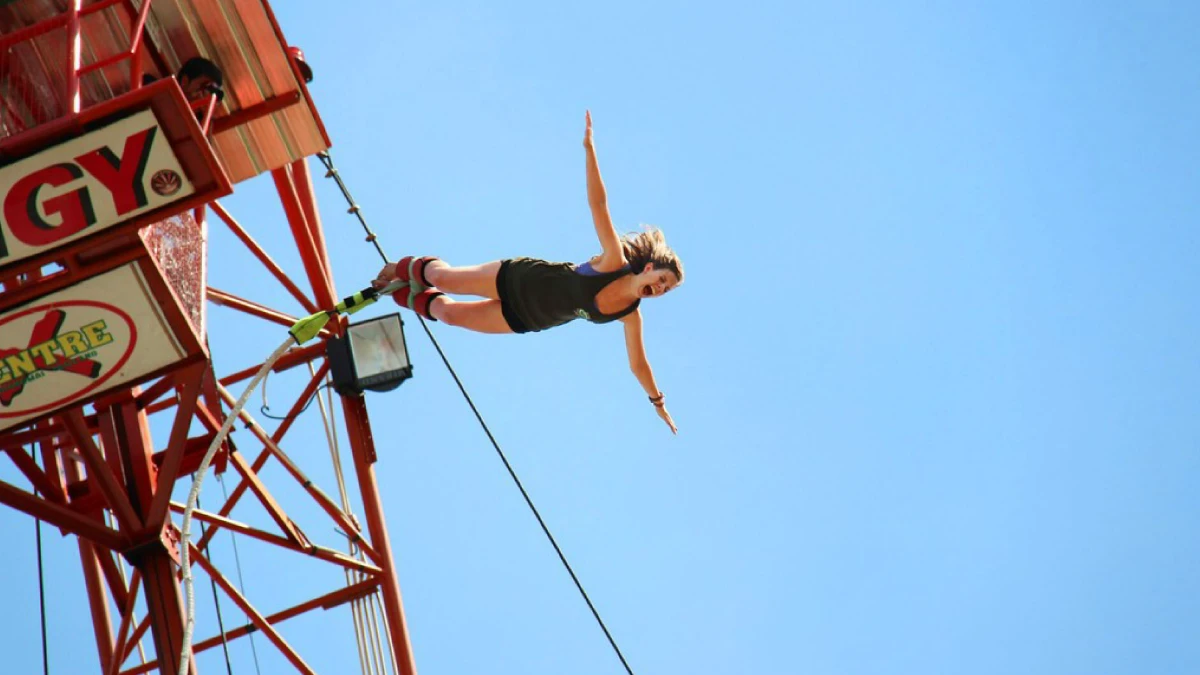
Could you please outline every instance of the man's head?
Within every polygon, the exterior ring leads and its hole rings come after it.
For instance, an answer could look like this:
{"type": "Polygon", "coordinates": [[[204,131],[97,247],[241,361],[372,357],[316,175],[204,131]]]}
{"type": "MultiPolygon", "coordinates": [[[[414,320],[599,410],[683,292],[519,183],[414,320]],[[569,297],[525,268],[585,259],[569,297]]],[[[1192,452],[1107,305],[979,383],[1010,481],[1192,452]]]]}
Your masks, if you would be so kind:
{"type": "Polygon", "coordinates": [[[178,72],[177,77],[180,85],[189,101],[195,101],[211,93],[216,93],[219,99],[223,98],[223,75],[221,71],[212,61],[199,57],[193,57],[184,63],[178,72]]]}

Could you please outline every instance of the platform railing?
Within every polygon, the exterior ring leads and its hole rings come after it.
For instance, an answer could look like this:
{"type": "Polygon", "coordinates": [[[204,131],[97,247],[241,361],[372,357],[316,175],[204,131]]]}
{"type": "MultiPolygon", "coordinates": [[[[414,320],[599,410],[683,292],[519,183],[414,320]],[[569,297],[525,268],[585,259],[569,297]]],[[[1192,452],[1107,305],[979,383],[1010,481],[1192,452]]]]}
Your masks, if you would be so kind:
{"type": "MultiPolygon", "coordinates": [[[[96,87],[92,100],[83,101],[81,84],[87,75],[103,73],[105,69],[129,61],[129,88],[139,88],[145,69],[146,29],[153,0],[143,0],[139,8],[132,0],[99,0],[86,5],[83,0],[67,0],[67,10],[12,31],[12,26],[0,26],[0,70],[0,138],[14,135],[61,117],[77,113],[86,105],[96,103],[115,94],[111,86],[96,87]],[[84,21],[106,10],[119,7],[124,15],[116,23],[127,32],[122,46],[114,53],[84,62],[84,21]]],[[[112,32],[111,24],[107,33],[116,37],[120,34],[112,32]]]]}

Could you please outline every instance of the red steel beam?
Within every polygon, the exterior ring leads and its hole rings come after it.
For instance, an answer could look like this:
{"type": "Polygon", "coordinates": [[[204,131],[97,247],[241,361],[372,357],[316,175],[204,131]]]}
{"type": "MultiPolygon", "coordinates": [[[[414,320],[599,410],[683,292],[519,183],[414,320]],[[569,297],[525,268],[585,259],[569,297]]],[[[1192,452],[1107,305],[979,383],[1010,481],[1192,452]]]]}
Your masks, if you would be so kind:
{"type": "Polygon", "coordinates": [[[11,46],[34,38],[66,25],[68,18],[67,14],[60,14],[9,34],[0,37],[0,49],[5,49],[11,46]]]}
{"type": "Polygon", "coordinates": [[[298,546],[305,539],[269,492],[256,473],[248,465],[240,453],[231,453],[230,462],[242,477],[272,519],[284,533],[289,541],[298,546]]]}
{"type": "MultiPolygon", "coordinates": [[[[325,355],[325,343],[315,343],[306,347],[294,348],[288,352],[274,364],[271,372],[275,373],[282,372],[309,362],[325,355]]],[[[226,376],[219,380],[220,384],[227,386],[252,378],[263,366],[259,363],[226,376]]],[[[150,403],[143,394],[138,397],[139,404],[146,406],[147,414],[153,414],[161,412],[175,406],[178,401],[170,399],[150,403]]]]}
{"type": "MultiPolygon", "coordinates": [[[[218,103],[218,99],[216,94],[210,94],[206,99],[202,99],[204,102],[203,107],[204,111],[200,123],[200,127],[203,135],[208,136],[211,123],[215,114],[218,103]]],[[[193,109],[196,109],[196,104],[193,104],[193,109]]]]}
{"type": "Polygon", "coordinates": [[[53,481],[55,491],[64,496],[63,503],[66,503],[67,488],[66,477],[61,469],[60,462],[59,442],[57,438],[52,438],[50,442],[40,443],[39,445],[42,456],[42,465],[46,474],[53,481]]]}
{"type": "MultiPolygon", "coordinates": [[[[66,484],[66,472],[60,472],[58,461],[60,454],[59,450],[64,440],[68,438],[62,426],[54,418],[37,421],[34,427],[45,429],[56,429],[61,433],[47,436],[36,442],[41,453],[50,492],[43,493],[43,497],[64,506],[69,504],[69,495],[66,484]]],[[[87,513],[81,509],[72,504],[71,505],[77,513],[87,513]]],[[[62,531],[63,537],[67,533],[62,531]]],[[[31,448],[31,460],[33,453],[31,448]]]]}
{"type": "Polygon", "coordinates": [[[299,91],[292,91],[276,95],[250,107],[244,108],[224,117],[215,120],[212,125],[212,133],[217,134],[251,122],[284,109],[300,102],[301,96],[299,91]]]}
{"type": "Polygon", "coordinates": [[[98,485],[123,530],[127,532],[134,532],[140,530],[142,525],[129,500],[95,444],[79,410],[75,409],[64,414],[64,421],[75,442],[88,468],[88,477],[98,485]]]}
{"type": "Polygon", "coordinates": [[[44,421],[36,426],[22,431],[9,433],[0,436],[0,444],[7,449],[16,446],[30,445],[44,440],[48,438],[66,433],[65,429],[61,424],[53,423],[48,424],[44,421]]]}
{"type": "MultiPolygon", "coordinates": [[[[106,669],[114,658],[113,647],[114,640],[108,598],[99,565],[99,558],[101,554],[91,542],[81,538],[77,542],[93,622],[93,626],[102,671],[106,669]]],[[[102,555],[108,555],[106,550],[102,555]]]]}
{"type": "MultiPolygon", "coordinates": [[[[151,617],[148,615],[142,619],[126,643],[120,656],[122,664],[126,661],[143,638],[150,626],[151,617]]],[[[148,664],[153,668],[157,668],[157,664],[148,664]]],[[[140,574],[139,570],[134,572],[140,574]]]]}
{"type": "MultiPolygon", "coordinates": [[[[214,410],[206,406],[199,406],[195,412],[197,418],[205,428],[210,437],[209,441],[211,444],[211,437],[215,437],[218,431],[220,430],[227,418],[222,410],[218,407],[214,410]]],[[[236,430],[231,426],[231,432],[236,430]]]]}
{"type": "MultiPolygon", "coordinates": [[[[267,457],[274,455],[288,472],[346,534],[353,541],[359,544],[365,554],[375,562],[379,562],[377,554],[371,545],[361,540],[359,526],[346,514],[322,491],[312,483],[278,447],[277,442],[270,439],[245,411],[241,411],[240,418],[250,424],[250,429],[266,447],[251,467],[256,474],[265,463],[267,457]]],[[[292,407],[285,425],[295,418],[298,408],[314,394],[316,385],[324,376],[328,366],[324,364],[292,407]]],[[[242,496],[249,485],[249,480],[243,480],[236,487],[220,510],[221,516],[227,516],[242,496]]],[[[200,545],[205,547],[215,534],[217,528],[213,526],[200,540],[200,545]]],[[[219,390],[222,397],[232,409],[234,398],[222,386],[219,390]]],[[[282,424],[277,433],[285,430],[282,424]]]]}
{"type": "MultiPolygon", "coordinates": [[[[357,600],[368,595],[377,587],[378,583],[371,578],[326,594],[266,617],[269,622],[276,624],[299,615],[318,608],[328,610],[349,602],[357,600]]],[[[252,625],[242,627],[229,631],[225,634],[227,639],[232,640],[249,634],[256,629],[252,625]]],[[[221,636],[217,636],[196,644],[198,650],[213,647],[221,644],[221,636]]]]}
{"type": "MultiPolygon", "coordinates": [[[[287,352],[275,364],[271,372],[277,373],[285,371],[297,366],[306,364],[326,354],[326,347],[323,341],[305,347],[295,348],[287,352]]],[[[219,381],[221,385],[227,386],[252,378],[261,368],[263,364],[259,363],[221,378],[219,381]]]]}
{"type": "MultiPolygon", "coordinates": [[[[276,443],[283,437],[291,426],[301,407],[301,403],[307,398],[303,392],[293,405],[274,434],[276,443]]],[[[248,488],[248,484],[243,479],[233,490],[220,510],[220,515],[228,516],[241,497],[248,488]]],[[[251,466],[256,473],[261,471],[267,460],[272,454],[269,447],[262,450],[251,466]]],[[[208,543],[215,535],[219,528],[214,526],[200,538],[199,543],[200,548],[206,548],[208,543]]],[[[304,391],[311,396],[316,389],[318,380],[314,377],[304,391]]],[[[260,432],[257,426],[251,426],[252,432],[260,432]]],[[[262,439],[261,433],[255,433],[258,437],[262,439]]]]}
{"type": "Polygon", "coordinates": [[[38,465],[31,455],[27,454],[20,448],[5,448],[6,453],[26,478],[30,480],[31,486],[49,500],[59,503],[65,503],[65,497],[48,478],[38,465]]]}
{"type": "Polygon", "coordinates": [[[207,374],[207,362],[202,362],[194,366],[189,367],[179,374],[179,379],[184,380],[179,392],[180,402],[169,438],[167,448],[158,472],[156,489],[153,499],[147,510],[146,526],[157,532],[166,524],[168,507],[173,486],[178,476],[187,444],[189,427],[197,408],[202,382],[207,374]]]}
{"type": "Polygon", "coordinates": [[[329,275],[318,252],[317,244],[300,201],[289,165],[271,172],[303,264],[318,305],[329,308],[335,307],[337,301],[329,280],[329,275]]]}
{"type": "Polygon", "coordinates": [[[217,569],[207,559],[198,548],[193,545],[191,555],[210,577],[243,612],[249,617],[254,626],[261,630],[297,670],[308,675],[317,675],[275,629],[269,621],[259,613],[217,569]]]}
{"type": "Polygon", "coordinates": [[[206,288],[208,300],[216,304],[225,307],[290,328],[297,322],[298,318],[277,311],[257,303],[210,286],[206,288]]]}
{"type": "MultiPolygon", "coordinates": [[[[178,386],[174,372],[160,379],[142,391],[137,396],[137,403],[138,407],[143,409],[149,406],[162,396],[172,389],[178,386]]],[[[177,400],[173,399],[170,402],[172,407],[177,404],[177,400]]]]}
{"type": "Polygon", "coordinates": [[[329,258],[322,225],[313,187],[312,178],[307,158],[294,161],[291,165],[293,182],[295,186],[298,199],[305,215],[305,219],[311,234],[315,251],[326,273],[326,280],[332,293],[336,298],[336,289],[331,272],[332,268],[329,258]]]}
{"type": "MultiPolygon", "coordinates": [[[[108,549],[99,549],[91,542],[83,538],[76,539],[93,627],[94,636],[97,646],[98,656],[102,670],[108,667],[114,657],[113,650],[114,638],[111,618],[101,565],[102,556],[112,562],[108,549]]],[[[67,462],[65,474],[68,479],[77,480],[81,477],[81,470],[77,462],[67,462]]],[[[86,513],[99,521],[102,517],[101,507],[93,507],[86,513]]],[[[109,577],[108,581],[116,587],[124,587],[118,578],[109,577]]]]}
{"type": "Polygon", "coordinates": [[[96,551],[96,557],[109,589],[117,606],[122,608],[126,603],[129,591],[122,580],[117,561],[114,560],[112,553],[107,550],[96,551]]]}
{"type": "Polygon", "coordinates": [[[264,266],[293,296],[310,315],[319,311],[317,307],[299,288],[291,279],[254,239],[249,234],[228,212],[219,202],[213,201],[210,205],[221,220],[228,226],[231,231],[264,266]]]}
{"type": "MultiPolygon", "coordinates": [[[[123,490],[125,495],[129,496],[131,505],[141,520],[143,515],[141,507],[128,483],[129,475],[126,470],[124,458],[119,450],[120,446],[115,428],[110,424],[105,424],[108,416],[104,414],[107,402],[101,402],[96,404],[96,409],[101,412],[97,414],[98,427],[97,431],[100,441],[99,445],[104,451],[104,457],[114,477],[116,477],[123,490]]],[[[138,532],[135,528],[131,533],[131,537],[136,541],[138,537],[138,532]]],[[[89,476],[87,481],[90,486],[95,484],[89,476]]]]}
{"type": "MultiPolygon", "coordinates": [[[[276,546],[314,557],[363,573],[373,575],[379,573],[379,569],[339,551],[319,546],[304,547],[296,545],[284,537],[253,528],[243,523],[226,518],[210,512],[194,509],[192,516],[198,520],[242,534],[276,546]]],[[[185,507],[177,502],[171,502],[171,510],[181,514],[185,507]]]]}
{"type": "MultiPolygon", "coordinates": [[[[381,568],[381,593],[394,657],[402,675],[415,675],[416,670],[407,628],[395,565],[373,466],[376,455],[364,398],[342,396],[347,433],[351,446],[371,544],[374,549],[369,555],[381,568]]],[[[305,216],[306,211],[317,212],[315,200],[311,190],[305,191],[298,185],[306,179],[307,171],[294,166],[272,172],[300,254],[319,302],[324,306],[332,306],[334,293],[331,273],[323,255],[323,239],[320,235],[320,222],[305,216]],[[301,197],[308,205],[300,204],[301,197]]],[[[339,321],[333,327],[339,334],[342,325],[339,321]]]]}
{"type": "Polygon", "coordinates": [[[395,565],[373,465],[376,455],[364,397],[341,396],[347,433],[351,447],[368,530],[372,544],[378,552],[379,557],[376,561],[382,569],[381,582],[381,594],[393,651],[402,675],[416,675],[416,668],[407,626],[395,565]]]}
{"type": "Polygon", "coordinates": [[[121,657],[125,654],[126,642],[135,612],[137,596],[141,581],[141,572],[135,569],[129,581],[129,591],[121,613],[122,619],[118,629],[114,651],[117,657],[112,660],[105,675],[115,675],[119,670],[125,659],[121,657]]]}
{"type": "MultiPolygon", "coordinates": [[[[136,20],[131,31],[131,42],[129,48],[105,59],[88,64],[79,70],[79,75],[83,75],[115,64],[126,59],[134,59],[131,68],[131,83],[134,88],[140,87],[141,69],[138,57],[138,53],[141,47],[145,24],[148,18],[152,0],[144,0],[141,7],[136,16],[136,20]]],[[[106,0],[103,4],[114,5],[122,0],[106,0]]],[[[89,6],[84,13],[94,11],[93,6],[89,6]]],[[[127,12],[131,10],[127,3],[124,7],[127,12]]]]}
{"type": "Polygon", "coordinates": [[[80,76],[85,75],[90,73],[118,63],[126,59],[130,59],[132,55],[126,52],[121,52],[107,58],[93,62],[80,68],[79,73],[80,76]]]}
{"type": "MultiPolygon", "coordinates": [[[[142,45],[151,59],[158,68],[161,73],[165,75],[170,75],[170,70],[163,56],[152,40],[145,40],[142,45]]],[[[130,15],[134,14],[138,11],[138,7],[134,6],[131,0],[120,0],[130,15]]],[[[135,87],[139,86],[141,81],[141,77],[131,78],[135,87]]],[[[142,8],[143,11],[148,10],[150,2],[146,0],[142,8]]]]}
{"type": "MultiPolygon", "coordinates": [[[[140,552],[134,563],[143,573],[145,587],[143,596],[148,608],[148,621],[153,630],[157,666],[162,673],[178,673],[180,666],[179,658],[183,647],[183,606],[175,573],[176,565],[163,546],[158,546],[140,552]]],[[[195,673],[194,654],[188,653],[189,673],[195,673]]]]}
{"type": "Polygon", "coordinates": [[[69,113],[76,114],[80,112],[81,101],[80,92],[80,74],[82,41],[80,12],[83,8],[83,0],[69,0],[68,19],[67,25],[69,48],[67,70],[67,94],[66,103],[69,113]]]}
{"type": "MultiPolygon", "coordinates": [[[[216,436],[215,432],[207,432],[200,435],[186,439],[182,461],[177,472],[178,476],[186,476],[196,472],[212,440],[216,436]]],[[[215,473],[224,473],[225,467],[225,460],[222,453],[218,452],[212,466],[215,473]]],[[[158,467],[166,457],[166,450],[153,454],[151,462],[158,467]]]]}
{"type": "MultiPolygon", "coordinates": [[[[290,608],[265,617],[267,621],[273,625],[318,608],[328,610],[343,604],[357,600],[370,594],[377,584],[374,580],[366,580],[310,600],[290,608]]],[[[195,652],[199,653],[258,631],[252,623],[238,628],[226,631],[223,635],[219,635],[194,643],[193,648],[195,652]]],[[[139,675],[154,669],[154,664],[146,664],[121,672],[120,675],[139,675]]]]}
{"type": "MultiPolygon", "coordinates": [[[[166,537],[166,528],[161,524],[147,523],[147,527],[137,529],[133,545],[124,554],[142,574],[145,591],[143,597],[149,614],[158,665],[163,673],[178,672],[180,655],[183,650],[183,605],[175,572],[177,565],[166,537]]],[[[154,450],[146,412],[137,408],[136,388],[120,391],[97,405],[106,434],[113,439],[111,450],[120,456],[126,477],[126,488],[142,522],[149,514],[157,490],[171,491],[172,484],[158,485],[152,460],[154,450]]],[[[194,657],[186,651],[189,669],[194,669],[194,657]]]]}
{"type": "MultiPolygon", "coordinates": [[[[0,50],[11,46],[28,40],[67,25],[71,18],[71,12],[67,11],[43,20],[20,30],[0,36],[0,50]]],[[[122,0],[102,0],[79,9],[77,14],[81,17],[109,8],[122,0]]]]}
{"type": "Polygon", "coordinates": [[[31,515],[66,531],[96,543],[101,546],[113,550],[123,550],[127,544],[127,537],[91,518],[82,515],[67,507],[44,500],[0,480],[0,503],[31,515]]]}
{"type": "MultiPolygon", "coordinates": [[[[142,4],[137,16],[137,20],[132,31],[132,40],[129,52],[132,57],[140,49],[144,32],[144,28],[148,18],[153,0],[143,0],[142,4]]],[[[134,78],[134,82],[140,83],[140,78],[134,78]]]]}
{"type": "MultiPolygon", "coordinates": [[[[360,541],[358,525],[349,518],[336,503],[310,481],[303,473],[278,447],[276,443],[268,442],[265,435],[257,425],[252,425],[251,429],[277,458],[287,471],[318,504],[343,530],[353,540],[361,546],[364,552],[376,563],[381,562],[375,549],[365,542],[360,541]]],[[[219,392],[232,408],[234,400],[231,394],[222,387],[219,392]]],[[[313,383],[322,380],[325,373],[324,368],[318,371],[313,383]]],[[[248,422],[254,421],[243,410],[240,414],[241,418],[248,422]]],[[[308,396],[302,396],[296,404],[307,400],[308,396]]]]}

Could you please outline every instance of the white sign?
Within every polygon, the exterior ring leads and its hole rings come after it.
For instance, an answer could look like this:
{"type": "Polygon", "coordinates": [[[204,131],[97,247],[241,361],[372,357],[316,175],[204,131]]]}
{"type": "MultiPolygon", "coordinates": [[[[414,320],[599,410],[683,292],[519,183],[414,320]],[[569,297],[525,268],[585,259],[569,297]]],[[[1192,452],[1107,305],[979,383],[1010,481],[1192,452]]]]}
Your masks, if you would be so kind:
{"type": "Polygon", "coordinates": [[[183,359],[187,354],[172,332],[136,263],[131,263],[0,315],[0,431],[126,383],[183,359]]]}
{"type": "Polygon", "coordinates": [[[12,263],[126,221],[136,216],[191,195],[196,190],[186,177],[152,111],[144,110],[105,127],[53,147],[0,169],[0,266],[12,263]]]}

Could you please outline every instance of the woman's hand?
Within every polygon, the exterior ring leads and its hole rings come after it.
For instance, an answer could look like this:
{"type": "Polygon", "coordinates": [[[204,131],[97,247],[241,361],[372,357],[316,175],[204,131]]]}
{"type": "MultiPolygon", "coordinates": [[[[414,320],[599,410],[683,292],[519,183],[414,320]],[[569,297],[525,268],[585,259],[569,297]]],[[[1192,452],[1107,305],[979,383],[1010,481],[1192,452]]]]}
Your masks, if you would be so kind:
{"type": "Polygon", "coordinates": [[[607,261],[624,263],[622,243],[614,227],[608,208],[606,191],[601,176],[593,144],[590,111],[585,114],[586,126],[584,140],[587,193],[589,207],[602,252],[602,257],[607,261]]]}
{"type": "Polygon", "coordinates": [[[671,416],[667,410],[664,403],[664,405],[656,405],[656,411],[658,415],[670,428],[673,434],[677,434],[678,430],[671,416]]]}

